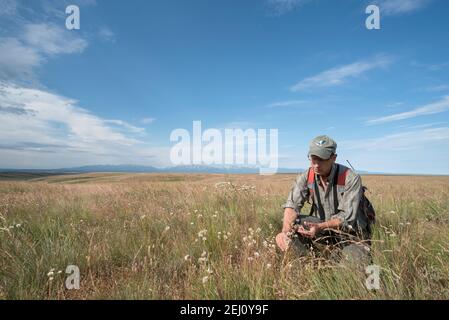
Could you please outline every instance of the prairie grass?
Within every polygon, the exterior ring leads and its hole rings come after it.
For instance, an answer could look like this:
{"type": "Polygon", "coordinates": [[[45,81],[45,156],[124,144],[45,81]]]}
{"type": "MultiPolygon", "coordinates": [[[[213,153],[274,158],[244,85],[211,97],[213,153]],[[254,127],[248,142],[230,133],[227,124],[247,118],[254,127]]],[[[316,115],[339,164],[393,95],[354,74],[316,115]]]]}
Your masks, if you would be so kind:
{"type": "Polygon", "coordinates": [[[274,239],[282,224],[282,205],[296,175],[260,176],[256,175],[146,174],[85,174],[43,177],[28,181],[0,181],[0,299],[449,299],[449,177],[363,176],[363,182],[369,189],[368,195],[377,210],[378,222],[374,229],[373,260],[381,269],[381,285],[379,290],[366,290],[364,270],[343,265],[334,265],[311,256],[299,258],[290,252],[284,255],[276,249],[274,239]],[[76,265],[81,270],[80,290],[66,290],[65,285],[67,265],[76,265]]]}

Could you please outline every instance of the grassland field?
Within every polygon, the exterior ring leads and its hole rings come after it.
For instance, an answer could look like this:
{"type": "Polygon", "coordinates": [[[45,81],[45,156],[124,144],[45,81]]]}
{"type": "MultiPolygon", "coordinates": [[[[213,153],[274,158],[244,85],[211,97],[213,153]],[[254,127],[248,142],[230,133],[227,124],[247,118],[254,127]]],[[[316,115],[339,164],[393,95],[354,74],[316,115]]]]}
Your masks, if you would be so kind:
{"type": "Polygon", "coordinates": [[[295,178],[295,174],[282,174],[271,176],[207,174],[145,174],[100,173],[91,174],[36,176],[31,174],[18,177],[10,174],[0,175],[0,299],[449,299],[449,176],[362,176],[363,182],[369,190],[367,195],[376,208],[378,220],[374,228],[372,250],[374,263],[380,267],[380,290],[368,290],[365,285],[366,275],[363,270],[333,264],[312,255],[299,258],[290,252],[283,254],[275,246],[274,237],[281,228],[283,204],[295,178]],[[65,285],[67,265],[77,265],[80,271],[80,290],[68,290],[65,285]]]}

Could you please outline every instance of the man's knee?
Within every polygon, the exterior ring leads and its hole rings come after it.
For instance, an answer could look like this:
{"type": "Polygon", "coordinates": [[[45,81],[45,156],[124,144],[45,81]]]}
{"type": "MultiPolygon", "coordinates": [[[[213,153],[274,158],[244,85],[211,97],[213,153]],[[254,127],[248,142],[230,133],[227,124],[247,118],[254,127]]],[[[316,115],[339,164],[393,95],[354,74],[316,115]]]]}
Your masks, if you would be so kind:
{"type": "Polygon", "coordinates": [[[342,259],[347,262],[354,263],[360,265],[369,265],[371,262],[371,251],[369,246],[363,243],[354,243],[346,246],[341,250],[342,259]]]}

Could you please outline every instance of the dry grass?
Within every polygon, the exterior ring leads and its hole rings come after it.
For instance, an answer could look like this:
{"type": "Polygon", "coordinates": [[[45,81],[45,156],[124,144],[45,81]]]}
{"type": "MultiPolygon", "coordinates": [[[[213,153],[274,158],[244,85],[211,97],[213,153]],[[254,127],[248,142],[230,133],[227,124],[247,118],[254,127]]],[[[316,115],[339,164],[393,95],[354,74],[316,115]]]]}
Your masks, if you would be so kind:
{"type": "Polygon", "coordinates": [[[378,221],[374,234],[374,262],[381,267],[381,289],[372,291],[365,289],[365,272],[345,266],[337,266],[309,257],[300,259],[290,254],[284,255],[275,249],[274,237],[281,227],[282,206],[295,175],[260,176],[256,175],[120,174],[85,174],[46,177],[24,182],[0,180],[0,298],[7,299],[284,299],[449,299],[449,177],[413,177],[367,176],[362,178],[370,191],[369,196],[378,211],[378,221]],[[68,291],[64,286],[66,265],[78,265],[81,271],[81,289],[68,291]],[[52,281],[46,273],[55,268],[52,281]]]}

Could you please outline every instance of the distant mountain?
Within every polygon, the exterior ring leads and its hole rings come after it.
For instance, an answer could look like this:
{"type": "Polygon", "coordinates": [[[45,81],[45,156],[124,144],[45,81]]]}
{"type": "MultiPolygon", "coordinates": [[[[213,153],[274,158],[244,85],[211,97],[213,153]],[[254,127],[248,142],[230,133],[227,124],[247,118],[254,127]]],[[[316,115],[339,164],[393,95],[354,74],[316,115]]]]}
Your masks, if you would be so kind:
{"type": "Polygon", "coordinates": [[[57,171],[62,172],[75,172],[79,173],[100,172],[120,172],[141,173],[160,172],[160,169],[151,166],[129,165],[123,164],[125,165],[96,165],[67,168],[57,169],[57,171]]]}
{"type": "MultiPolygon", "coordinates": [[[[179,166],[160,168],[150,166],[128,165],[93,165],[89,166],[85,166],[68,168],[52,169],[0,169],[0,172],[11,173],[11,172],[30,173],[48,173],[52,174],[65,173],[81,173],[104,172],[151,173],[206,173],[229,174],[255,174],[259,173],[259,168],[255,167],[243,167],[231,166],[227,167],[219,166],[207,166],[203,165],[189,166],[179,166]]],[[[298,173],[304,170],[302,169],[278,168],[277,173],[298,173]]]]}

